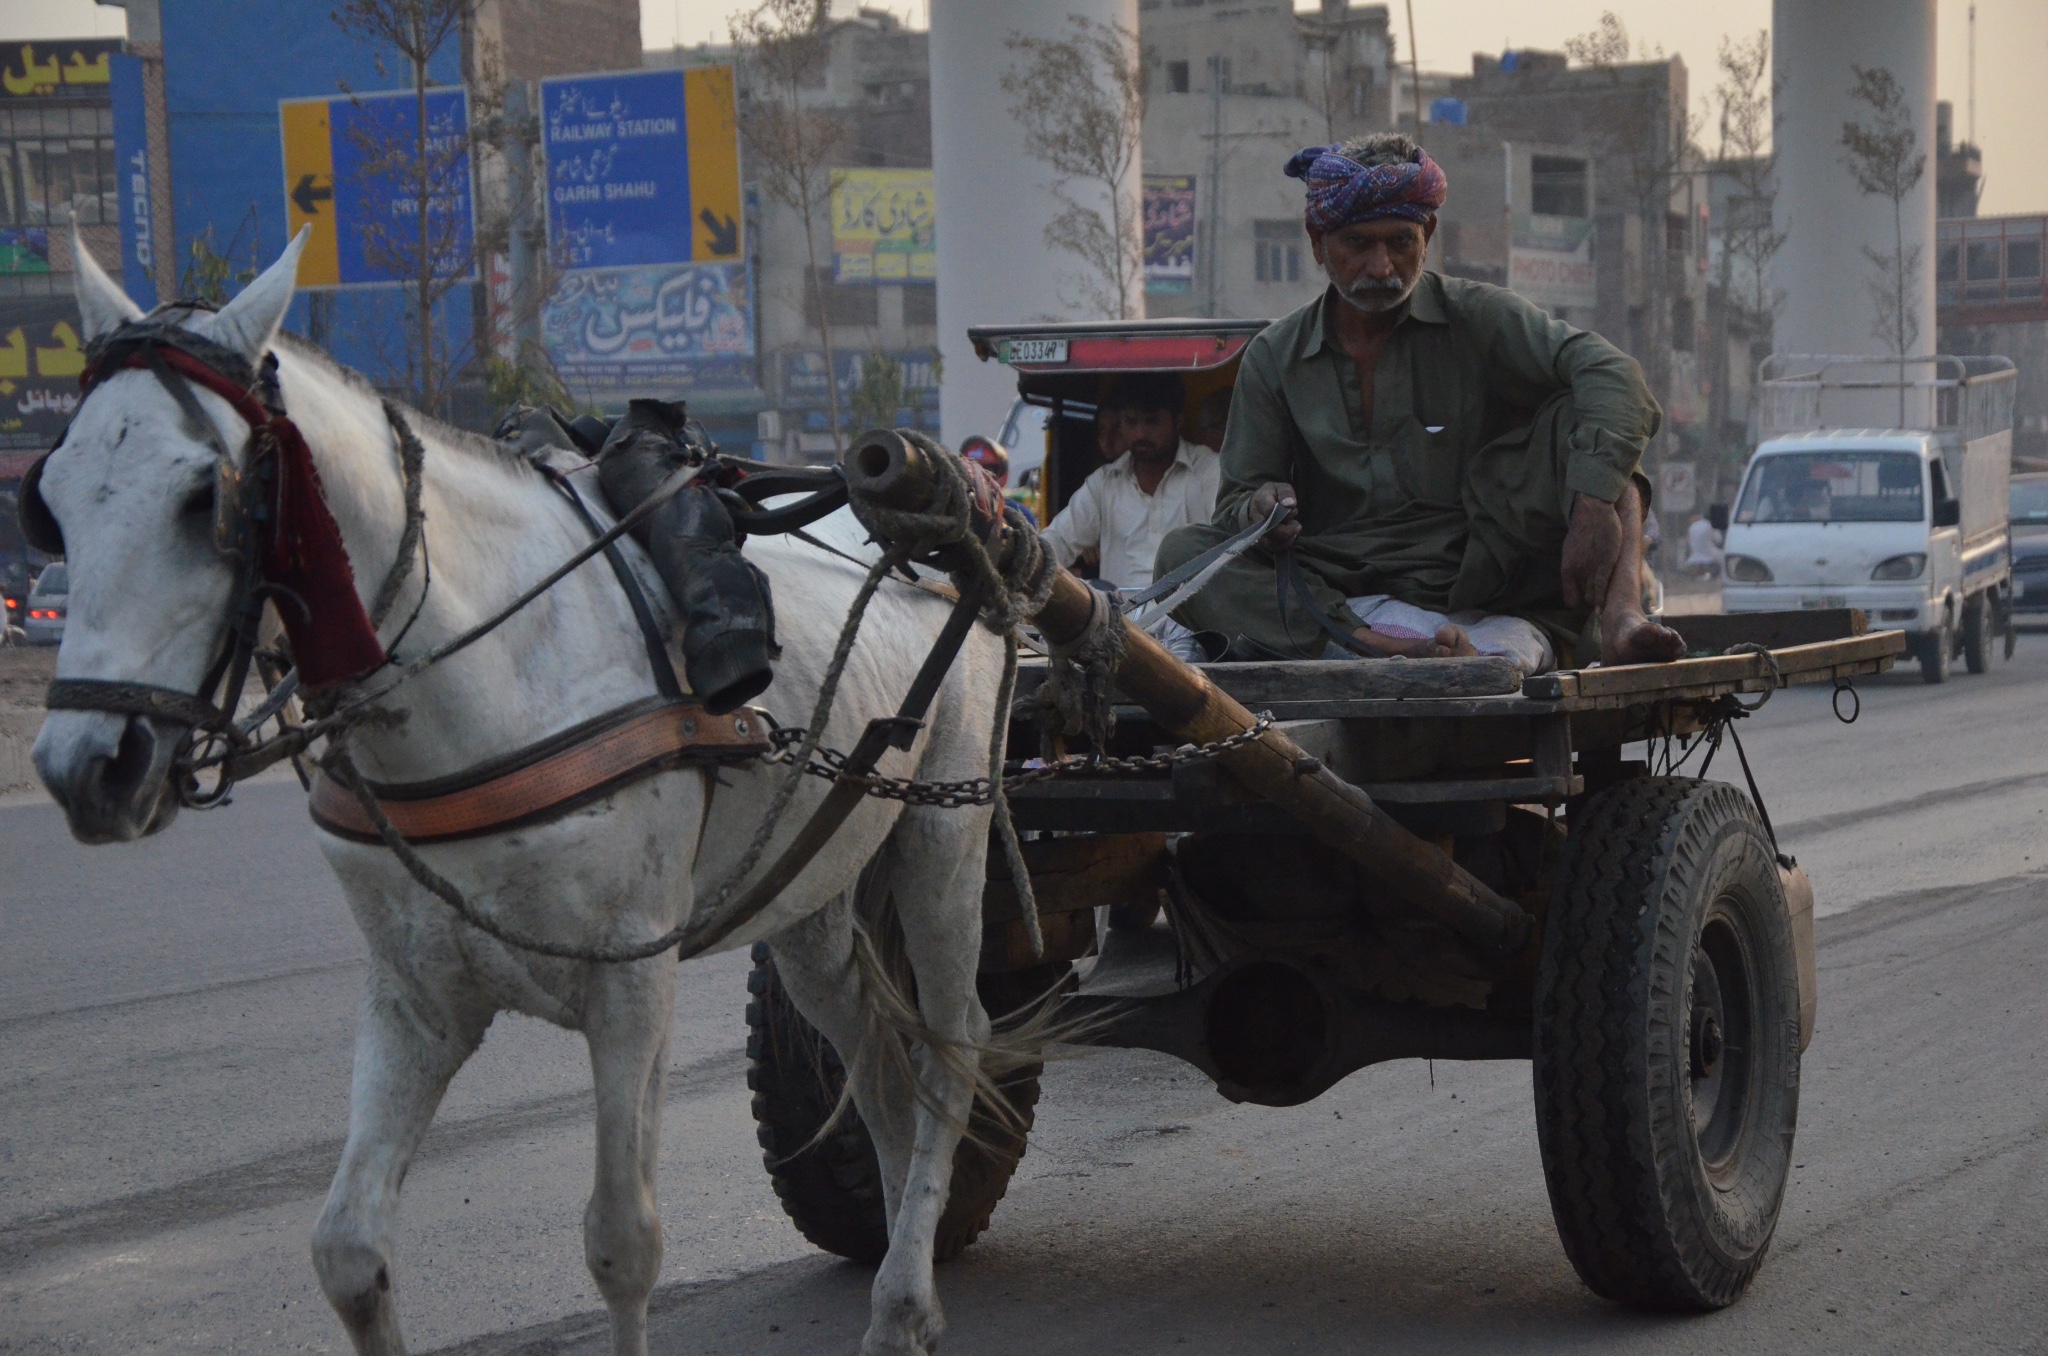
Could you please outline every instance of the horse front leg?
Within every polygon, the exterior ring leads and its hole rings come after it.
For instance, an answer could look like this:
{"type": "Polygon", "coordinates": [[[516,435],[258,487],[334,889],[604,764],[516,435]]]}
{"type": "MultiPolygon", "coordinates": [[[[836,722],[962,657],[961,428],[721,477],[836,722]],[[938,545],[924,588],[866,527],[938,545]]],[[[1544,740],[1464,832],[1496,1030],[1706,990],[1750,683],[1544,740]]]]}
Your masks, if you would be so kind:
{"type": "Polygon", "coordinates": [[[912,1053],[918,1086],[912,1152],[891,1225],[890,1246],[871,1291],[871,1324],[862,1344],[862,1356],[930,1356],[945,1327],[933,1277],[935,1234],[948,1199],[955,1153],[973,1106],[980,1048],[987,1042],[991,1027],[976,992],[987,815],[955,810],[914,809],[906,812],[892,840],[897,863],[891,882],[908,959],[917,983],[917,1008],[924,1026],[941,1045],[918,1041],[912,1053]]]}
{"type": "Polygon", "coordinates": [[[614,1356],[646,1356],[646,1318],[648,1301],[660,1270],[664,1247],[655,1191],[667,1045],[673,1009],[677,966],[672,958],[665,956],[629,965],[596,967],[583,1025],[592,1061],[597,1108],[596,1182],[584,1218],[586,1261],[610,1312],[614,1356]]]}
{"type": "Polygon", "coordinates": [[[494,1014],[488,1010],[457,1011],[435,1006],[380,962],[372,962],[354,1057],[349,1133],[339,1166],[312,1238],[313,1260],[323,1289],[360,1356],[402,1356],[404,1348],[396,1314],[391,1245],[402,1182],[449,1081],[478,1045],[494,1014]]]}

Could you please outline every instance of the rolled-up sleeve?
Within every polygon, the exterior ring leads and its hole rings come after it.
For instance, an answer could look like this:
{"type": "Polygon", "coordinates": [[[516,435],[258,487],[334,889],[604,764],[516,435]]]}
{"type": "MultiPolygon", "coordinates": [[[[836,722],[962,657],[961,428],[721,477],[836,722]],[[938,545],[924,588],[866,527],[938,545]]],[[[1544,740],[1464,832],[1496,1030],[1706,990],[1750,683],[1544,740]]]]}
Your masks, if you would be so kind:
{"type": "Polygon", "coordinates": [[[1661,412],[1635,360],[1600,336],[1557,319],[1511,292],[1492,293],[1494,315],[1490,318],[1490,357],[1536,390],[1570,388],[1581,436],[1574,441],[1567,460],[1566,488],[1611,503],[1618,499],[1639,467],[1647,445],[1661,424],[1661,412]]]}
{"type": "Polygon", "coordinates": [[[1101,509],[1099,498],[1101,472],[1090,475],[1041,534],[1041,539],[1051,550],[1060,566],[1071,566],[1084,549],[1099,548],[1101,535],[1101,509]]]}
{"type": "Polygon", "coordinates": [[[1283,396],[1275,353],[1263,334],[1248,345],[1235,383],[1220,460],[1220,474],[1213,522],[1234,532],[1245,526],[1250,497],[1261,485],[1291,480],[1299,435],[1283,396]]]}

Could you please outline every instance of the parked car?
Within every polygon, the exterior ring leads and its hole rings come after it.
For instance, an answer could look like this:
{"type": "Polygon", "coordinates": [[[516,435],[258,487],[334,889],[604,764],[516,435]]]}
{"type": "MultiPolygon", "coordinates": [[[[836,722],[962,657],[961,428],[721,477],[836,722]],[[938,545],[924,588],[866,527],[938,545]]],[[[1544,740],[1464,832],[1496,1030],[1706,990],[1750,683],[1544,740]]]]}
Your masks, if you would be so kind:
{"type": "Polygon", "coordinates": [[[68,599],[68,577],[66,564],[59,562],[50,565],[39,575],[29,593],[24,629],[30,644],[59,644],[63,638],[68,599]]]}
{"type": "Polygon", "coordinates": [[[2014,474],[2010,486],[2010,517],[2014,612],[2023,615],[2048,613],[2048,472],[2014,474]]]}

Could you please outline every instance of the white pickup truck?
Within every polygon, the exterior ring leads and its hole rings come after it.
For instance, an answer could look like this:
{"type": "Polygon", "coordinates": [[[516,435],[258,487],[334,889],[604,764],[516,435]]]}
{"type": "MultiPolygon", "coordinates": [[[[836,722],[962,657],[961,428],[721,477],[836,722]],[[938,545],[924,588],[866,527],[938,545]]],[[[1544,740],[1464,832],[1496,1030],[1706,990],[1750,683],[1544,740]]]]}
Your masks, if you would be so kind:
{"type": "Polygon", "coordinates": [[[1725,612],[1848,607],[1865,610],[1873,629],[1905,629],[1926,682],[1942,683],[1959,654],[1973,674],[1986,671],[1998,646],[2011,654],[2013,585],[2008,515],[2015,366],[2005,358],[1882,358],[1773,355],[1760,374],[1759,442],[1731,514],[1718,504],[1711,515],[1727,534],[1722,594],[1725,612]]]}

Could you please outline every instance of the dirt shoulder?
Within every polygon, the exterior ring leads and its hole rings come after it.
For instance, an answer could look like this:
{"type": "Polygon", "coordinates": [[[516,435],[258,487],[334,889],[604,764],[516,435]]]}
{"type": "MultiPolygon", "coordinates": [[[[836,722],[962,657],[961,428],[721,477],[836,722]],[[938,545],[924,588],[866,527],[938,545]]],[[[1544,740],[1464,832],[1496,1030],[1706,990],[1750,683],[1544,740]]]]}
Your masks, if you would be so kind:
{"type": "Polygon", "coordinates": [[[32,790],[37,785],[29,753],[42,721],[44,692],[55,674],[56,646],[11,646],[0,649],[0,796],[32,790]]]}

